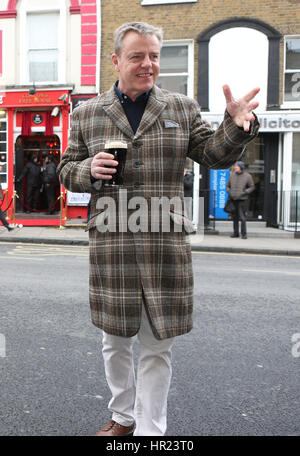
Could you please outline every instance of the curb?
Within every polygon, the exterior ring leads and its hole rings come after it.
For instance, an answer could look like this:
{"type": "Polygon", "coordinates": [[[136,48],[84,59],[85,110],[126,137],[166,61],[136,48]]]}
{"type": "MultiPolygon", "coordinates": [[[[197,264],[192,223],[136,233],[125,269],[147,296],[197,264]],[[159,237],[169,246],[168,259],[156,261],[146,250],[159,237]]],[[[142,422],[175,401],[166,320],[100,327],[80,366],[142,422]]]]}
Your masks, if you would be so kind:
{"type": "Polygon", "coordinates": [[[45,244],[49,244],[54,245],[52,244],[61,245],[84,245],[88,246],[89,244],[89,240],[67,239],[45,238],[31,238],[23,237],[25,238],[19,237],[8,237],[8,236],[4,238],[0,238],[0,243],[3,242],[24,243],[45,244]]]}
{"type": "Polygon", "coordinates": [[[237,247],[230,247],[210,246],[206,246],[194,245],[192,247],[192,251],[215,252],[220,253],[220,252],[227,253],[236,253],[249,254],[266,255],[289,256],[300,256],[300,251],[287,250],[283,249],[269,249],[263,248],[259,249],[255,248],[237,247]]]}
{"type": "MultiPolygon", "coordinates": [[[[233,253],[249,254],[266,255],[289,256],[300,256],[300,251],[287,250],[283,249],[252,248],[242,247],[202,246],[195,244],[191,246],[191,250],[196,252],[200,252],[233,253]]],[[[45,238],[12,237],[6,236],[5,238],[0,237],[0,242],[25,243],[41,244],[58,245],[68,245],[89,246],[89,240],[69,239],[45,238]]]]}

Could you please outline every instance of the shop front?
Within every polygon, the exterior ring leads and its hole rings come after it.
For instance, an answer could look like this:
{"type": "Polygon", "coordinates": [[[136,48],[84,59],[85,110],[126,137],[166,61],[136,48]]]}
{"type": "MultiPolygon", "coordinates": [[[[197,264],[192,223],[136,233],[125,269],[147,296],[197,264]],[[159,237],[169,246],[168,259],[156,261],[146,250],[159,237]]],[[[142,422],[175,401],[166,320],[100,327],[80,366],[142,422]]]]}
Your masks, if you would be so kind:
{"type": "Polygon", "coordinates": [[[45,177],[46,163],[53,162],[49,169],[56,168],[63,152],[67,146],[69,130],[70,93],[73,87],[67,87],[41,90],[34,87],[27,90],[8,89],[0,94],[0,159],[2,166],[0,178],[6,195],[3,205],[10,222],[26,226],[53,225],[59,225],[65,222],[65,194],[59,183],[57,176],[51,178],[51,186],[45,177]]]}
{"type": "MultiPolygon", "coordinates": [[[[255,185],[255,191],[248,197],[248,220],[264,221],[266,226],[277,227],[288,230],[296,231],[300,229],[300,111],[290,111],[279,111],[265,112],[258,114],[260,125],[260,132],[257,138],[248,145],[243,157],[247,171],[252,175],[255,185]]],[[[199,175],[200,179],[200,191],[207,188],[206,201],[206,219],[225,220],[229,217],[223,209],[228,197],[226,186],[229,176],[230,170],[206,170],[200,169],[199,175]]],[[[222,115],[205,112],[202,116],[214,129],[218,127],[223,119],[222,115]]]]}

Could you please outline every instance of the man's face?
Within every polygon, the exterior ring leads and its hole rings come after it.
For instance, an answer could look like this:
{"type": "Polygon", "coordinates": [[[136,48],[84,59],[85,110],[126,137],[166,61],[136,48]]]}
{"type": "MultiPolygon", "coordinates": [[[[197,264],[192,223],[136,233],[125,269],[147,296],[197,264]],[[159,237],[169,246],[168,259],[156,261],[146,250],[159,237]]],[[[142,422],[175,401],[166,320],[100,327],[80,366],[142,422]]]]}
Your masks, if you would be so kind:
{"type": "Polygon", "coordinates": [[[143,93],[151,89],[155,83],[158,77],[160,69],[159,61],[160,57],[160,43],[158,39],[155,35],[141,35],[133,31],[129,31],[125,36],[123,40],[123,46],[119,56],[113,53],[112,58],[116,70],[119,74],[119,83],[118,88],[129,96],[133,100],[143,93]]]}
{"type": "Polygon", "coordinates": [[[237,165],[235,163],[234,168],[235,173],[241,173],[241,168],[237,165]]]}

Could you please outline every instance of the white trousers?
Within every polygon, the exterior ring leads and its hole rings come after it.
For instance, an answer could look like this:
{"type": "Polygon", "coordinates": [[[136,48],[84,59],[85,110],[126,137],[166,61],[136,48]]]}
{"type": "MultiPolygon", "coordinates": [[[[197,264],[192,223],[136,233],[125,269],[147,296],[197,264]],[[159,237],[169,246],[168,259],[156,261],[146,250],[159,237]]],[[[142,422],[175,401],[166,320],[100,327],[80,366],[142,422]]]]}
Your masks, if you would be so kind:
{"type": "Polygon", "coordinates": [[[164,436],[167,426],[167,399],[172,375],[171,358],[171,348],[174,342],[174,338],[158,340],[154,337],[144,306],[142,306],[142,313],[141,326],[137,335],[130,338],[118,337],[103,332],[102,351],[107,382],[112,394],[108,407],[112,414],[112,419],[123,426],[130,426],[134,421],[136,424],[134,436],[164,436]],[[133,347],[136,340],[139,340],[140,348],[137,370],[137,375],[135,376],[133,353],[133,347]]]}

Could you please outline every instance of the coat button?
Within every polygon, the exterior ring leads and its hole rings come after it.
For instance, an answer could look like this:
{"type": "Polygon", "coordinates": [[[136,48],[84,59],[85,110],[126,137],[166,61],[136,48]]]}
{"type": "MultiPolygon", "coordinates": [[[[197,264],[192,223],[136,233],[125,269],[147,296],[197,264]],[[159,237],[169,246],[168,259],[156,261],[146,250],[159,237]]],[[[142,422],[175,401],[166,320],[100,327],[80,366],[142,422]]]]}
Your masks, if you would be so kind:
{"type": "Polygon", "coordinates": [[[142,164],[142,162],[138,161],[137,160],[134,164],[135,169],[136,168],[139,168],[142,164]]]}
{"type": "Polygon", "coordinates": [[[138,188],[137,189],[141,187],[142,184],[137,182],[135,183],[134,184],[134,188],[138,188]]]}

